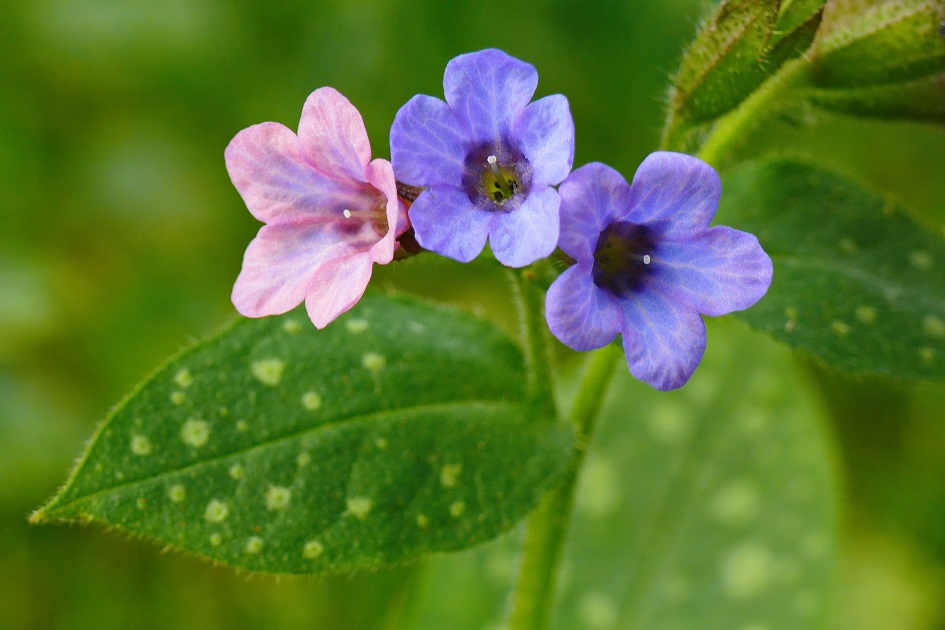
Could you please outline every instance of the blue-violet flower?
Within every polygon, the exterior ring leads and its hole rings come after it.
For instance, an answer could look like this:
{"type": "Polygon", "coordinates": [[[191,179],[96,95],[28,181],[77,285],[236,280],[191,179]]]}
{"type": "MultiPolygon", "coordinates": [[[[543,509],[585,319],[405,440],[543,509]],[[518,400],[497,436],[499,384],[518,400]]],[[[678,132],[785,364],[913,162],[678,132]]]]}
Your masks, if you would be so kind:
{"type": "Polygon", "coordinates": [[[597,162],[576,169],[560,186],[562,220],[559,247],[576,262],[551,285],[546,298],[546,318],[553,334],[571,348],[582,351],[604,347],[620,332],[629,368],[635,377],[662,391],[678,388],[688,381],[703,356],[706,340],[705,324],[699,314],[716,316],[750,307],[766,293],[772,278],[772,262],[753,235],[724,226],[708,227],[720,201],[721,183],[712,167],[692,156],[659,151],[648,156],[636,171],[631,187],[617,171],[597,162]]]}
{"type": "Polygon", "coordinates": [[[466,263],[480,254],[488,238],[496,258],[506,266],[521,267],[554,252],[559,232],[559,195],[551,186],[559,184],[570,172],[574,149],[574,127],[566,97],[554,94],[529,104],[539,80],[535,68],[498,50],[492,49],[458,56],[448,63],[444,78],[445,102],[427,95],[416,95],[397,113],[391,132],[391,160],[398,180],[424,189],[408,211],[417,241],[422,247],[466,263]]]}
{"type": "Polygon", "coordinates": [[[356,108],[336,90],[326,87],[313,91],[304,104],[297,135],[279,123],[261,123],[240,131],[225,150],[227,172],[252,214],[265,223],[245,252],[243,266],[232,293],[232,301],[241,315],[256,317],[283,313],[305,301],[308,314],[315,326],[321,329],[359,301],[370,279],[373,263],[384,264],[392,260],[397,243],[394,239],[408,228],[405,205],[398,198],[392,165],[382,158],[370,161],[371,149],[362,119],[356,108]]]}

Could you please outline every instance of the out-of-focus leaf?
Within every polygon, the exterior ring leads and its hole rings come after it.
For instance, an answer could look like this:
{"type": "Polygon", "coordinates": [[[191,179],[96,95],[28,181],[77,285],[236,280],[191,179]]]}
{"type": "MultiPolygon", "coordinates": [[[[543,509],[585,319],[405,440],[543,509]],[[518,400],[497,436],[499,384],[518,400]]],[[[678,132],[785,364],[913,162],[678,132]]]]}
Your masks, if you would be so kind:
{"type": "Polygon", "coordinates": [[[623,370],[616,375],[602,419],[601,433],[592,446],[577,494],[577,515],[568,550],[567,581],[563,591],[557,628],[606,628],[636,630],[659,628],[693,628],[717,630],[752,627],[789,630],[822,628],[828,608],[837,537],[836,486],[830,449],[824,434],[815,397],[791,370],[789,357],[773,344],[756,342],[733,321],[710,326],[706,360],[686,387],[666,395],[650,395],[623,370]]]}
{"type": "Polygon", "coordinates": [[[857,88],[825,89],[815,89],[809,92],[811,101],[819,107],[841,113],[873,118],[907,120],[945,124],[945,75],[941,75],[902,83],[875,85],[857,88]]]}
{"type": "Polygon", "coordinates": [[[726,176],[718,220],[755,233],[774,262],[774,280],[768,293],[755,307],[738,313],[745,321],[795,347],[806,350],[824,362],[849,371],[882,374],[907,379],[941,379],[945,374],[945,242],[920,229],[889,201],[864,189],[857,183],[813,165],[790,161],[769,161],[746,166],[726,176]]]}
{"type": "Polygon", "coordinates": [[[550,418],[547,409],[530,398],[522,355],[513,342],[494,326],[462,312],[405,299],[369,295],[355,309],[323,331],[316,331],[302,314],[238,322],[228,330],[180,354],[132,393],[103,425],[67,485],[33,520],[97,521],[217,561],[260,572],[311,573],[375,566],[413,558],[429,552],[461,549],[503,533],[529,511],[567,462],[572,444],[571,430],[550,418]]]}
{"type": "Polygon", "coordinates": [[[945,39],[939,30],[945,17],[945,3],[938,0],[835,0],[828,3],[824,18],[824,26],[812,49],[813,81],[822,87],[859,87],[877,84],[907,81],[945,72],[945,39]]]}

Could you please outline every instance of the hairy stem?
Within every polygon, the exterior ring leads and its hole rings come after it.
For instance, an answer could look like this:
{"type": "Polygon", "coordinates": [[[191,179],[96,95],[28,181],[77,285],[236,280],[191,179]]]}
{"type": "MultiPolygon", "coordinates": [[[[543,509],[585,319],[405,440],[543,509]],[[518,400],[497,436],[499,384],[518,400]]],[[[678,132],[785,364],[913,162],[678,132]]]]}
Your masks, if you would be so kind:
{"type": "Polygon", "coordinates": [[[734,110],[722,117],[715,125],[712,131],[699,150],[698,157],[717,168],[722,168],[731,158],[733,153],[763,124],[790,102],[796,103],[798,97],[807,81],[809,63],[805,58],[801,57],[786,63],[734,110]]]}
{"type": "Polygon", "coordinates": [[[575,487],[606,391],[621,353],[619,347],[611,344],[593,353],[590,357],[569,416],[577,433],[577,442],[565,474],[556,488],[546,495],[527,520],[519,575],[513,598],[509,624],[510,630],[540,630],[547,627],[556,589],[558,571],[573,506],[575,487]]]}

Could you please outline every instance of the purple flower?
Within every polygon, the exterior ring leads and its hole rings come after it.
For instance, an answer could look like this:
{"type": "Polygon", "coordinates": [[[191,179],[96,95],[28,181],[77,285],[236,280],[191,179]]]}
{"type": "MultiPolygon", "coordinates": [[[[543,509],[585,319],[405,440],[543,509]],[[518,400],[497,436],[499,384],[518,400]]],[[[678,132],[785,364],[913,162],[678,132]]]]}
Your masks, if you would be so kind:
{"type": "Polygon", "coordinates": [[[560,183],[571,170],[574,147],[574,130],[567,100],[563,95],[549,96],[529,104],[538,83],[536,68],[494,49],[458,56],[448,63],[444,79],[445,102],[431,96],[415,95],[397,114],[391,132],[391,158],[398,181],[425,189],[410,207],[410,219],[420,246],[466,263],[480,254],[488,237],[497,260],[508,266],[521,267],[552,253],[558,239],[560,197],[551,186],[560,183]]]}
{"type": "Polygon", "coordinates": [[[706,342],[704,322],[699,314],[717,316],[750,307],[766,293],[772,279],[772,263],[753,235],[723,226],[709,227],[721,196],[721,183],[714,169],[695,157],[660,151],[647,157],[636,172],[631,187],[617,171],[601,163],[588,164],[572,173],[560,187],[562,220],[559,247],[577,262],[552,283],[546,298],[546,317],[552,333],[574,350],[585,351],[605,346],[620,332],[630,371],[635,377],[662,391],[674,389],[686,383],[702,358],[706,342]]]}
{"type": "Polygon", "coordinates": [[[232,292],[232,300],[238,311],[245,316],[258,317],[283,313],[305,301],[308,313],[315,326],[321,329],[359,301],[369,281],[374,263],[384,264],[393,260],[395,237],[408,228],[404,204],[399,201],[391,163],[381,159],[370,161],[370,145],[362,119],[355,107],[335,89],[325,87],[312,92],[303,106],[298,136],[279,123],[260,123],[239,132],[224,151],[228,174],[254,217],[266,223],[246,250],[243,267],[232,292]]]}

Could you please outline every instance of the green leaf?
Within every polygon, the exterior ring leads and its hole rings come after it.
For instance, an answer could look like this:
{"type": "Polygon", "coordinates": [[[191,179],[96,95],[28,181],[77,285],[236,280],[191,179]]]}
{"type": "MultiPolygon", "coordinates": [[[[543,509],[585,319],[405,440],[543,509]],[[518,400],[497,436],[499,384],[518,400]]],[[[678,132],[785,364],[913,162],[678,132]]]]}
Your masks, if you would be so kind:
{"type": "Polygon", "coordinates": [[[884,83],[907,81],[945,72],[945,40],[939,31],[945,16],[945,3],[937,0],[846,0],[832,3],[821,33],[814,45],[812,57],[814,83],[823,87],[859,87],[884,83]]]}
{"type": "Polygon", "coordinates": [[[895,204],[863,188],[855,182],[812,165],[789,161],[772,161],[748,165],[726,176],[718,221],[755,233],[774,262],[774,279],[768,294],[754,307],[738,314],[748,323],[771,334],[790,345],[807,351],[826,363],[850,371],[888,375],[906,379],[941,379],[945,374],[945,244],[911,222],[895,204]]]}
{"type": "Polygon", "coordinates": [[[778,18],[773,39],[782,38],[800,28],[810,21],[813,17],[817,16],[819,24],[826,0],[783,0],[780,5],[778,18]]]}
{"type": "Polygon", "coordinates": [[[902,83],[866,86],[859,88],[831,89],[815,89],[808,92],[813,103],[821,108],[849,115],[884,119],[899,120],[945,124],[945,75],[941,75],[902,83]]]}
{"type": "Polygon", "coordinates": [[[97,521],[209,559],[257,571],[284,573],[311,573],[369,567],[410,559],[429,552],[461,549],[493,537],[520,521],[564,467],[572,445],[572,432],[529,397],[522,353],[499,329],[470,315],[404,298],[366,296],[354,310],[321,332],[315,330],[302,313],[257,320],[240,320],[221,334],[184,351],[130,395],[102,426],[66,487],[32,519],[97,521]]]}
{"type": "Polygon", "coordinates": [[[825,619],[837,536],[837,484],[815,397],[791,368],[788,353],[729,322],[717,322],[709,326],[707,355],[689,385],[666,395],[650,392],[621,369],[617,375],[577,493],[577,514],[569,563],[578,573],[563,594],[560,628],[594,627],[593,618],[614,618],[613,628],[644,630],[655,628],[697,628],[707,630],[759,627],[778,629],[822,628],[825,619]]]}
{"type": "Polygon", "coordinates": [[[764,63],[764,50],[778,17],[778,3],[765,0],[724,0],[713,15],[709,18],[684,54],[680,68],[673,80],[672,105],[674,116],[691,124],[713,120],[735,107],[763,81],[771,70],[764,63]]]}

